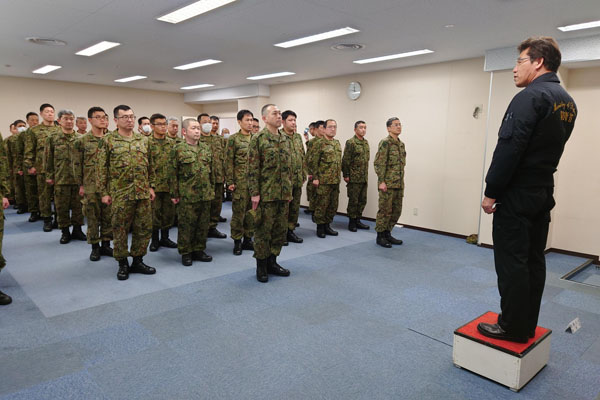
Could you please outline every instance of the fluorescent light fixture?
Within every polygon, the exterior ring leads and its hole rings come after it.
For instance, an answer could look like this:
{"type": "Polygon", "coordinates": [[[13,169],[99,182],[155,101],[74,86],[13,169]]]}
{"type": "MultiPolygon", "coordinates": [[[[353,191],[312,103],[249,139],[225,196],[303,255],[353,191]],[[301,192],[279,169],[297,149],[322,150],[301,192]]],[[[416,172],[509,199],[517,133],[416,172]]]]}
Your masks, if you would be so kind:
{"type": "Polygon", "coordinates": [[[115,80],[115,82],[119,82],[121,83],[133,81],[147,78],[147,76],[143,76],[137,75],[135,76],[133,76],[119,79],[115,80]]]}
{"type": "Polygon", "coordinates": [[[277,73],[269,74],[256,76],[248,77],[245,79],[254,80],[258,80],[267,79],[292,75],[296,74],[293,72],[279,72],[277,73]]]}
{"type": "Polygon", "coordinates": [[[409,52],[397,54],[378,57],[353,61],[354,63],[361,64],[365,64],[370,63],[390,60],[408,57],[426,54],[433,53],[433,51],[426,49],[421,50],[409,52]]]}
{"type": "Polygon", "coordinates": [[[157,20],[175,24],[197,16],[235,1],[237,0],[200,0],[189,5],[157,18],[157,20]]]}
{"type": "Polygon", "coordinates": [[[590,22],[571,25],[560,27],[558,27],[558,29],[564,32],[577,30],[588,29],[598,27],[600,27],[600,21],[594,21],[590,22]]]}
{"type": "Polygon", "coordinates": [[[223,61],[211,59],[207,59],[207,60],[200,61],[175,67],[174,68],[174,69],[181,70],[187,70],[191,69],[210,65],[220,63],[223,61]]]}
{"type": "Polygon", "coordinates": [[[120,43],[106,41],[102,41],[92,46],[82,50],[76,53],[76,55],[87,56],[92,56],[99,53],[120,45],[120,43]]]}
{"type": "Polygon", "coordinates": [[[45,66],[40,68],[33,71],[32,72],[36,74],[46,74],[55,70],[62,68],[62,66],[51,65],[47,65],[45,66]]]}
{"type": "Polygon", "coordinates": [[[349,27],[339,29],[310,36],[289,41],[280,43],[273,45],[282,48],[288,48],[306,44],[318,41],[326,40],[332,38],[354,33],[359,32],[359,30],[349,27]]]}
{"type": "Polygon", "coordinates": [[[198,89],[211,87],[215,86],[212,84],[199,84],[197,85],[181,87],[180,89],[185,90],[198,89]]]}

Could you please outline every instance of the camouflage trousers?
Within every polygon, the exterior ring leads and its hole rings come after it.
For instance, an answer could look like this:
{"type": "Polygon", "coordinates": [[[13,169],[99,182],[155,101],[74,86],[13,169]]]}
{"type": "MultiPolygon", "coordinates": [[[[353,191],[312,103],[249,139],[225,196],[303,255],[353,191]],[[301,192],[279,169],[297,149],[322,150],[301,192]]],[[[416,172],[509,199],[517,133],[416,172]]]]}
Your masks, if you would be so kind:
{"type": "Polygon", "coordinates": [[[152,203],[152,228],[154,231],[162,229],[167,229],[173,226],[175,215],[175,204],[172,203],[169,192],[155,192],[156,196],[152,203]]]}
{"type": "Polygon", "coordinates": [[[57,213],[57,221],[60,229],[67,228],[72,225],[83,225],[83,220],[82,207],[79,194],[79,185],[58,185],[54,184],[54,191],[55,205],[57,213]],[[71,215],[69,215],[69,211],[71,211],[71,215]]]}
{"type": "Polygon", "coordinates": [[[9,175],[8,184],[9,192],[6,197],[10,200],[15,200],[15,182],[14,178],[12,178],[14,175],[15,174],[11,171],[9,171],[9,175]]]}
{"type": "Polygon", "coordinates": [[[288,215],[288,222],[287,229],[292,231],[296,228],[296,224],[298,221],[299,216],[300,202],[302,194],[302,186],[296,187],[294,186],[292,190],[292,195],[293,197],[289,204],[288,215]]]}
{"type": "Polygon", "coordinates": [[[210,217],[210,221],[209,228],[212,229],[216,228],[219,221],[219,217],[222,209],[222,205],[224,192],[224,186],[223,182],[215,184],[215,196],[211,202],[210,217]]]}
{"type": "Polygon", "coordinates": [[[402,212],[403,188],[392,189],[388,188],[386,193],[379,189],[379,201],[378,206],[379,206],[376,218],[376,226],[375,228],[376,232],[390,231],[391,232],[398,220],[402,212]]]}
{"type": "Polygon", "coordinates": [[[231,238],[235,240],[243,239],[243,237],[252,238],[254,235],[254,218],[255,212],[253,211],[249,193],[247,189],[237,189],[233,192],[232,205],[232,215],[230,227],[231,229],[231,238]]]}
{"type": "Polygon", "coordinates": [[[15,203],[19,208],[23,208],[27,206],[26,196],[25,195],[24,176],[16,174],[13,175],[13,179],[15,190],[15,203]]]}
{"type": "Polygon", "coordinates": [[[132,200],[113,199],[112,208],[112,216],[111,225],[113,228],[114,257],[117,261],[124,259],[130,255],[133,257],[143,256],[147,253],[147,249],[151,236],[152,220],[150,199],[132,200]],[[132,239],[131,250],[128,252],[128,233],[131,226],[132,228],[132,239]]]}
{"type": "Polygon", "coordinates": [[[339,184],[321,184],[317,187],[314,205],[314,218],[316,224],[328,224],[332,222],[335,215],[336,215],[339,201],[339,184]]]}
{"type": "Polygon", "coordinates": [[[4,229],[4,213],[2,207],[0,207],[0,272],[6,265],[6,261],[3,256],[2,252],[2,248],[4,229]]]}
{"type": "Polygon", "coordinates": [[[205,251],[206,245],[210,216],[211,204],[211,200],[194,202],[187,202],[183,200],[178,204],[178,227],[177,244],[179,254],[189,254],[198,251],[205,251]]]}
{"type": "Polygon", "coordinates": [[[307,195],[307,200],[309,204],[308,207],[309,210],[314,211],[314,200],[316,193],[316,189],[312,183],[312,179],[307,182],[307,187],[306,191],[307,195]]]}
{"type": "Polygon", "coordinates": [[[287,200],[280,201],[260,202],[256,211],[256,216],[255,223],[256,229],[255,236],[254,253],[253,257],[259,259],[265,259],[272,255],[278,256],[280,252],[287,233],[287,214],[289,205],[287,200]]]}
{"type": "Polygon", "coordinates": [[[86,193],[81,201],[82,203],[83,213],[87,219],[87,243],[91,244],[95,244],[101,241],[109,241],[112,239],[111,218],[111,206],[101,202],[101,193],[86,193]]]}
{"type": "Polygon", "coordinates": [[[39,212],[39,200],[37,188],[37,180],[36,175],[30,175],[26,173],[24,175],[25,195],[27,203],[28,211],[32,213],[35,212],[39,212]]]}
{"type": "Polygon", "coordinates": [[[351,182],[347,184],[347,193],[348,197],[347,216],[350,218],[359,218],[361,217],[367,202],[367,183],[353,183],[351,182]]]}
{"type": "Polygon", "coordinates": [[[39,205],[39,210],[41,218],[48,218],[52,216],[51,208],[51,204],[53,192],[53,187],[46,182],[45,174],[38,172],[36,176],[37,181],[37,185],[39,205]]]}

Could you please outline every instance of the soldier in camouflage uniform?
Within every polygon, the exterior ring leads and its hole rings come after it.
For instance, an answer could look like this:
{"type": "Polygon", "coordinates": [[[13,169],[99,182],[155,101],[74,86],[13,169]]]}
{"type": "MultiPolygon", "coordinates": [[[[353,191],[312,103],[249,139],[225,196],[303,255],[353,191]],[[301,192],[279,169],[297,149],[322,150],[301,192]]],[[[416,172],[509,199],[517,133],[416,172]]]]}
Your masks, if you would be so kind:
{"type": "Polygon", "coordinates": [[[151,136],[152,130],[151,123],[149,118],[145,116],[141,116],[143,117],[138,118],[138,132],[144,136],[149,137],[151,136]]]}
{"type": "MultiPolygon", "coordinates": [[[[2,247],[4,228],[4,215],[3,210],[9,206],[9,202],[7,196],[9,190],[8,179],[8,161],[5,149],[5,143],[3,142],[1,132],[0,135],[0,197],[2,201],[2,204],[0,208],[0,273],[6,265],[6,261],[2,254],[2,247]]],[[[12,298],[4,293],[0,291],[0,305],[7,305],[12,302],[12,298]]]]}
{"type": "Polygon", "coordinates": [[[79,195],[79,186],[75,179],[73,167],[76,156],[75,143],[79,136],[74,130],[75,114],[70,110],[59,110],[58,119],[60,126],[60,130],[54,134],[47,137],[46,141],[44,158],[45,162],[44,167],[46,182],[54,188],[54,196],[57,213],[58,225],[62,232],[60,243],[65,244],[70,242],[71,238],[78,240],[87,240],[86,236],[82,231],[83,217],[79,195]],[[72,224],[73,228],[72,234],[69,229],[72,224]],[[68,215],[71,210],[71,216],[68,215]]]}
{"type": "Polygon", "coordinates": [[[291,141],[288,135],[279,132],[279,128],[282,123],[281,113],[277,106],[272,104],[267,104],[261,109],[262,118],[267,126],[251,139],[248,157],[248,184],[253,210],[256,210],[254,256],[257,261],[256,277],[259,282],[268,282],[268,274],[274,274],[280,276],[289,276],[290,271],[280,266],[276,259],[280,252],[287,232],[287,214],[292,196],[292,178],[291,141]]]}
{"type": "Polygon", "coordinates": [[[185,141],[177,144],[172,148],[169,161],[170,167],[169,179],[170,195],[173,203],[178,204],[179,222],[178,241],[177,245],[184,266],[191,266],[194,260],[205,262],[211,262],[213,258],[205,253],[210,214],[211,202],[214,196],[214,189],[212,167],[212,152],[210,146],[200,141],[201,133],[200,123],[193,119],[185,119],[182,124],[182,131],[185,137],[185,141]]]}
{"type": "Polygon", "coordinates": [[[403,241],[392,237],[391,232],[401,214],[404,189],[404,170],[406,162],[406,153],[404,143],[398,139],[402,130],[402,126],[398,118],[393,117],[387,120],[386,125],[389,134],[388,137],[380,141],[377,153],[374,161],[375,171],[378,177],[379,201],[379,206],[376,220],[377,244],[383,247],[390,248],[392,244],[400,245],[403,241]]]}
{"type": "MultiPolygon", "coordinates": [[[[225,189],[225,163],[227,140],[219,134],[219,128],[220,120],[218,116],[213,115],[209,117],[212,125],[211,135],[215,141],[220,142],[221,149],[223,184],[219,186],[216,180],[215,185],[215,196],[211,208],[211,228],[213,225],[216,230],[216,224],[220,222],[225,222],[228,220],[220,215],[222,208],[222,204],[224,199],[225,189]]],[[[218,169],[215,169],[215,179],[219,180],[220,177],[218,169]]],[[[211,234],[212,234],[209,230],[209,237],[211,234]]],[[[216,151],[215,147],[212,151],[216,151]]]]}
{"type": "Polygon", "coordinates": [[[317,225],[317,236],[324,239],[326,235],[337,236],[338,232],[332,229],[330,225],[337,211],[339,199],[339,186],[340,180],[342,155],[341,146],[338,140],[334,139],[337,129],[337,125],[335,120],[330,119],[325,122],[325,136],[313,147],[310,161],[310,169],[312,173],[313,184],[317,191],[314,202],[314,220],[317,225]]]}
{"type": "MultiPolygon", "coordinates": [[[[15,188],[13,176],[14,169],[13,168],[13,161],[12,156],[10,151],[10,147],[9,143],[12,137],[16,137],[18,132],[14,121],[9,127],[10,134],[6,140],[4,138],[5,152],[7,159],[7,167],[9,191],[7,198],[9,199],[9,204],[15,204],[15,188]]],[[[13,207],[16,208],[16,206],[13,207]]]]}
{"type": "Polygon", "coordinates": [[[20,136],[27,130],[25,121],[17,120],[13,123],[16,133],[12,135],[6,140],[7,148],[6,148],[9,167],[9,180],[11,181],[14,188],[14,197],[17,210],[17,214],[24,214],[27,210],[24,182],[23,178],[22,157],[23,149],[21,143],[20,136]]]}
{"type": "Polygon", "coordinates": [[[152,237],[149,250],[153,252],[158,250],[160,246],[171,248],[177,248],[177,244],[169,239],[169,229],[173,225],[175,214],[175,205],[171,200],[168,183],[170,170],[169,165],[169,159],[172,147],[176,143],[171,139],[166,137],[167,129],[167,121],[165,116],[161,114],[153,114],[150,118],[151,125],[153,129],[149,142],[150,150],[156,185],[154,189],[156,197],[152,203],[153,224],[152,229],[152,237]]]}
{"type": "Polygon", "coordinates": [[[39,124],[39,116],[33,112],[29,112],[26,117],[26,121],[29,128],[24,132],[20,133],[18,138],[19,142],[18,147],[20,151],[17,155],[16,163],[21,166],[23,173],[23,181],[25,189],[26,211],[31,213],[29,220],[30,223],[39,220],[39,203],[36,176],[28,173],[27,169],[24,165],[24,152],[26,139],[31,133],[31,129],[39,124]]]}
{"type": "Polygon", "coordinates": [[[298,243],[302,243],[303,239],[297,236],[294,231],[298,222],[300,203],[302,192],[302,186],[306,180],[305,153],[301,135],[296,132],[296,120],[297,116],[295,112],[288,110],[282,113],[283,128],[281,132],[288,135],[291,140],[292,154],[291,152],[292,160],[293,181],[292,200],[289,205],[288,216],[288,225],[287,229],[286,242],[298,243]]]}
{"type": "MultiPolygon", "coordinates": [[[[310,169],[311,165],[310,161],[314,153],[313,149],[318,142],[324,137],[325,127],[325,121],[320,120],[315,122],[314,121],[313,137],[308,141],[307,145],[305,161],[306,169],[308,175],[307,186],[307,199],[309,203],[308,209],[304,211],[308,214],[314,214],[314,208],[315,200],[317,189],[312,183],[312,172],[310,169]]],[[[314,223],[314,216],[313,221],[314,223]]]]}
{"type": "Polygon", "coordinates": [[[251,134],[253,115],[249,110],[240,110],[237,114],[237,119],[240,129],[237,133],[230,137],[227,144],[225,168],[227,189],[233,193],[232,200],[231,237],[234,241],[233,255],[241,255],[243,250],[254,250],[252,239],[254,232],[254,219],[248,186],[248,152],[251,139],[251,134]]]}
{"type": "Polygon", "coordinates": [[[366,133],[366,123],[363,121],[357,121],[354,125],[355,136],[346,142],[342,162],[342,171],[344,180],[347,184],[347,191],[348,199],[347,214],[349,218],[348,230],[355,232],[359,229],[369,229],[368,225],[363,224],[360,220],[367,201],[368,166],[370,155],[370,151],[368,142],[364,137],[366,133]]]}
{"type": "Polygon", "coordinates": [[[179,131],[179,120],[175,117],[171,117],[173,116],[167,118],[167,136],[173,140],[177,143],[184,142],[183,138],[178,135],[179,131]]]}
{"type": "Polygon", "coordinates": [[[111,206],[103,203],[99,185],[98,177],[101,170],[99,166],[99,156],[105,129],[108,127],[108,116],[101,107],[91,107],[87,113],[91,128],[90,132],[78,138],[75,144],[74,176],[79,188],[79,194],[82,198],[83,213],[87,219],[87,242],[93,247],[90,256],[90,261],[98,261],[103,255],[113,257],[113,250],[109,244],[112,238],[111,219],[111,206]]]}
{"type": "Polygon", "coordinates": [[[113,111],[114,118],[117,125],[117,130],[105,136],[99,158],[100,171],[99,180],[103,204],[112,205],[112,222],[114,245],[114,256],[120,265],[117,275],[118,280],[127,280],[130,273],[154,274],[156,270],[143,262],[143,257],[146,253],[151,234],[152,225],[151,202],[155,198],[154,190],[155,182],[154,171],[149,150],[148,138],[138,133],[134,133],[135,115],[128,105],[118,105],[113,111]],[[132,243],[128,252],[128,233],[132,226],[132,243]],[[130,254],[133,258],[133,262],[130,268],[127,258],[130,254]]]}
{"type": "Polygon", "coordinates": [[[55,110],[53,106],[47,103],[40,106],[40,113],[43,120],[41,124],[29,129],[29,134],[25,137],[24,158],[24,167],[29,175],[36,175],[39,206],[39,212],[44,221],[43,232],[48,232],[52,231],[52,213],[51,209],[52,187],[47,183],[43,169],[46,139],[60,130],[54,123],[55,110]]]}

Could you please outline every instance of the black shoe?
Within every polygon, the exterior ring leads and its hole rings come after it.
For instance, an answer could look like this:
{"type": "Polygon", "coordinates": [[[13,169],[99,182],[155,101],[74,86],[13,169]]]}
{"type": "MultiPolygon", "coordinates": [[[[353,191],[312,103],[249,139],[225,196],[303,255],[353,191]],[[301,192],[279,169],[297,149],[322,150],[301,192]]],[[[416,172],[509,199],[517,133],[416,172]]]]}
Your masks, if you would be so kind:
{"type": "Polygon", "coordinates": [[[160,247],[159,232],[158,230],[154,230],[152,233],[151,242],[149,248],[150,252],[154,252],[158,251],[159,247],[160,247]]]}
{"type": "Polygon", "coordinates": [[[19,214],[23,214],[27,212],[27,209],[25,207],[22,207],[18,208],[18,209],[16,213],[19,214]]]}
{"type": "Polygon", "coordinates": [[[356,218],[355,220],[356,224],[356,228],[359,229],[369,230],[370,228],[370,226],[362,223],[360,220],[360,218],[356,218]]]}
{"type": "Polygon", "coordinates": [[[100,255],[105,256],[113,257],[113,250],[110,246],[110,241],[102,241],[102,244],[100,248],[100,255]]]}
{"type": "Polygon", "coordinates": [[[98,243],[94,243],[93,245],[92,243],[92,250],[89,258],[91,262],[92,261],[99,261],[101,257],[100,251],[100,247],[98,243]]]}
{"type": "Polygon", "coordinates": [[[192,264],[192,254],[190,253],[186,254],[183,254],[182,257],[182,265],[185,266],[191,266],[192,264]]]}
{"type": "Polygon", "coordinates": [[[211,257],[213,256],[208,255],[203,251],[197,251],[192,253],[192,259],[196,261],[207,262],[211,262],[213,258],[211,257]]]}
{"type": "Polygon", "coordinates": [[[83,232],[81,228],[81,225],[73,225],[73,227],[72,238],[75,240],[86,241],[87,239],[87,237],[83,232]]]}
{"type": "Polygon", "coordinates": [[[246,237],[244,237],[242,243],[242,250],[254,250],[254,242],[253,242],[252,238],[246,237]]]}
{"type": "Polygon", "coordinates": [[[276,260],[276,256],[272,255],[267,259],[267,270],[268,274],[269,274],[286,277],[290,275],[290,271],[284,268],[280,265],[278,264],[276,260]]]}
{"type": "Polygon", "coordinates": [[[264,283],[268,282],[268,277],[267,268],[268,260],[266,259],[256,259],[257,266],[256,273],[256,278],[259,282],[264,283]]]}
{"type": "Polygon", "coordinates": [[[307,214],[312,214],[312,211],[310,209],[306,208],[305,210],[304,208],[304,213],[307,214]]]}
{"type": "Polygon", "coordinates": [[[208,234],[207,237],[211,238],[215,238],[222,239],[226,238],[226,235],[222,233],[215,228],[212,228],[208,230],[208,234]]]}
{"type": "Polygon", "coordinates": [[[234,240],[234,243],[233,254],[237,256],[242,255],[242,243],[241,239],[236,239],[238,240],[234,240]]]}
{"type": "Polygon", "coordinates": [[[131,267],[129,268],[129,272],[132,273],[138,273],[148,275],[155,274],[156,272],[155,268],[152,267],[147,265],[143,262],[143,257],[139,256],[135,257],[133,257],[133,261],[131,267]]]}
{"type": "Polygon", "coordinates": [[[126,258],[122,260],[119,260],[118,265],[119,263],[119,269],[117,275],[118,280],[127,280],[129,276],[129,266],[127,258],[126,258]]]}
{"type": "Polygon", "coordinates": [[[52,223],[52,218],[50,217],[46,218],[44,218],[43,229],[44,232],[50,232],[53,230],[52,223]]]}
{"type": "Polygon", "coordinates": [[[62,228],[62,234],[60,240],[60,244],[66,244],[70,242],[71,240],[71,234],[68,227],[64,228],[62,228]]]}
{"type": "Polygon", "coordinates": [[[286,240],[284,240],[282,244],[282,246],[289,246],[289,242],[286,240]]]}
{"type": "Polygon", "coordinates": [[[0,291],[0,305],[7,305],[11,303],[12,303],[12,298],[8,295],[0,291]]]}
{"type": "Polygon", "coordinates": [[[227,219],[221,216],[219,216],[218,221],[219,222],[226,222],[227,220],[227,219]]]}
{"type": "Polygon", "coordinates": [[[293,230],[288,230],[287,235],[287,240],[288,242],[297,243],[303,243],[303,239],[297,236],[293,230]]]}
{"type": "Polygon", "coordinates": [[[27,220],[30,222],[35,222],[41,219],[40,218],[39,212],[32,212],[30,218],[27,220]]]}
{"type": "Polygon", "coordinates": [[[356,232],[357,230],[356,219],[354,218],[349,218],[348,230],[352,232],[356,232]]]}
{"type": "Polygon", "coordinates": [[[169,238],[169,229],[161,229],[161,238],[159,242],[159,245],[164,247],[171,248],[177,248],[177,244],[171,240],[169,238]]]}
{"type": "Polygon", "coordinates": [[[325,224],[317,224],[317,236],[320,238],[324,238],[326,237],[325,230],[325,224]]]}
{"type": "Polygon", "coordinates": [[[52,222],[52,229],[58,229],[58,223],[56,217],[55,217],[52,222]]]}
{"type": "Polygon", "coordinates": [[[391,248],[392,246],[387,239],[385,232],[377,232],[377,236],[376,243],[381,246],[387,248],[391,248]]]}
{"type": "Polygon", "coordinates": [[[298,223],[299,222],[295,223],[295,227],[299,227],[301,225],[298,223]]]}
{"type": "Polygon", "coordinates": [[[397,239],[392,236],[390,231],[385,231],[386,237],[386,238],[390,244],[395,245],[400,245],[404,242],[402,240],[398,239],[397,239]]]}
{"type": "Polygon", "coordinates": [[[324,231],[326,235],[334,236],[338,236],[338,232],[334,230],[330,227],[330,224],[325,224],[325,226],[324,231]]]}
{"type": "Polygon", "coordinates": [[[496,339],[510,341],[520,343],[528,343],[528,337],[522,337],[514,336],[510,334],[505,331],[497,324],[479,323],[477,327],[478,331],[484,336],[496,339]]]}

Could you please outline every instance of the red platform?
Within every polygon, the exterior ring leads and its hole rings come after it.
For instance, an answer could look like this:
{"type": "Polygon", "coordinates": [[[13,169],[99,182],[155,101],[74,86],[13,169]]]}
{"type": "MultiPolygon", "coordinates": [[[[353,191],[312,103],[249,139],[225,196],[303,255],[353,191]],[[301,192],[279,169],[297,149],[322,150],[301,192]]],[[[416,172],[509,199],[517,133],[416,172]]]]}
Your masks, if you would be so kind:
{"type": "Polygon", "coordinates": [[[497,323],[498,315],[499,314],[489,311],[455,330],[455,334],[475,341],[485,345],[504,352],[521,358],[531,350],[536,344],[550,334],[552,330],[538,326],[536,329],[534,338],[529,339],[528,343],[519,343],[503,340],[495,339],[484,336],[478,331],[477,326],[480,322],[493,324],[497,323]]]}

